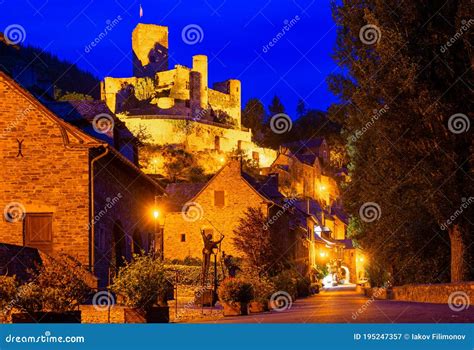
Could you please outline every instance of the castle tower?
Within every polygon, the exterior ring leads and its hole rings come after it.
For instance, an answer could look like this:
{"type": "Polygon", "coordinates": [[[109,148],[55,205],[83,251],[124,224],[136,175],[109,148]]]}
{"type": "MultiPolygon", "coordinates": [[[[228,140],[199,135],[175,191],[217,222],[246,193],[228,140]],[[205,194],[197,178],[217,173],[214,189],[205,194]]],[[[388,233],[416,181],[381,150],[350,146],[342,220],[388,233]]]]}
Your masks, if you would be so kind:
{"type": "Polygon", "coordinates": [[[192,70],[200,73],[200,107],[204,109],[208,109],[208,60],[207,56],[203,55],[193,55],[193,61],[192,70]]]}
{"type": "Polygon", "coordinates": [[[139,23],[132,32],[133,69],[133,75],[137,77],[154,77],[157,72],[168,70],[168,27],[156,25],[139,23]]]}

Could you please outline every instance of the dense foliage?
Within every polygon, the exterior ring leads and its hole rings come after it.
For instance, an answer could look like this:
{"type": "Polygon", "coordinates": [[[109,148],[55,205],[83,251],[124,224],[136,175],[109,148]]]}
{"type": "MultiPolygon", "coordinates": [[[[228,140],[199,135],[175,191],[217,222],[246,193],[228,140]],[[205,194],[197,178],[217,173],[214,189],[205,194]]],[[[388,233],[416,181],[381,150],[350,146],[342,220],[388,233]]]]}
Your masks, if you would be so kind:
{"type": "Polygon", "coordinates": [[[82,265],[72,257],[65,255],[60,256],[46,260],[43,263],[33,275],[29,282],[20,286],[14,299],[14,306],[24,311],[29,312],[48,311],[61,312],[77,310],[80,304],[84,302],[91,290],[86,283],[87,277],[87,273],[82,265]]]}
{"type": "Polygon", "coordinates": [[[452,281],[467,280],[474,278],[472,258],[473,238],[472,221],[474,206],[462,206],[473,194],[473,146],[472,127],[454,133],[453,117],[460,113],[467,124],[472,118],[473,102],[469,90],[474,81],[471,63],[473,59],[472,42],[472,30],[459,35],[462,26],[473,18],[474,10],[469,0],[441,1],[428,0],[407,2],[391,0],[347,0],[334,2],[334,17],[339,29],[335,58],[345,73],[331,76],[330,87],[339,96],[341,103],[330,108],[331,117],[342,125],[350,157],[350,169],[351,181],[344,191],[344,202],[354,219],[350,226],[352,234],[369,254],[373,266],[372,277],[380,283],[380,277],[373,277],[376,270],[381,274],[388,273],[395,284],[415,282],[442,282],[451,277],[452,281]],[[368,203],[377,203],[375,220],[366,220],[359,212],[368,203]],[[442,49],[448,41],[453,44],[442,49]],[[448,259],[451,247],[451,265],[448,259]]]}
{"type": "Polygon", "coordinates": [[[219,298],[222,302],[231,303],[236,302],[247,303],[251,301],[254,297],[254,292],[252,284],[246,281],[236,278],[228,278],[223,281],[220,286],[218,290],[218,294],[219,298]]]}
{"type": "Polygon", "coordinates": [[[110,288],[113,292],[119,294],[123,299],[123,303],[127,306],[136,307],[146,311],[155,305],[166,304],[166,297],[172,287],[171,283],[167,278],[166,270],[163,264],[157,259],[149,255],[135,255],[133,261],[120,268],[118,274],[110,288]]]}

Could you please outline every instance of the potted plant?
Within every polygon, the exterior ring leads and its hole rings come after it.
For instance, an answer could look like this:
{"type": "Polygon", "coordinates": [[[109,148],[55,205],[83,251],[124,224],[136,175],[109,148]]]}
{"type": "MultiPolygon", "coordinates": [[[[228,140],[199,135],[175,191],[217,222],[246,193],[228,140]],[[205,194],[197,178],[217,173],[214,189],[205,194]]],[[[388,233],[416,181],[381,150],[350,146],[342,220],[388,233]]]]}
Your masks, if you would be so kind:
{"type": "Polygon", "coordinates": [[[169,308],[167,304],[167,296],[173,287],[166,277],[166,272],[162,263],[157,259],[150,255],[135,255],[133,261],[120,268],[118,274],[110,288],[115,293],[119,296],[119,300],[126,306],[132,308],[131,313],[137,313],[142,314],[147,323],[169,323],[169,308]]]}
{"type": "Polygon", "coordinates": [[[269,278],[265,277],[258,277],[258,276],[251,279],[252,284],[254,292],[254,296],[252,300],[249,305],[249,309],[250,313],[259,313],[264,312],[269,310],[269,301],[272,294],[276,291],[275,286],[269,278]]]}
{"type": "Polygon", "coordinates": [[[69,256],[63,254],[54,258],[50,257],[44,260],[42,266],[38,267],[37,272],[33,273],[30,282],[24,284],[19,287],[13,302],[13,307],[22,311],[20,312],[12,313],[12,323],[81,323],[81,311],[79,311],[79,305],[83,303],[86,299],[90,289],[85,282],[86,272],[76,260],[69,256]]]}
{"type": "Polygon", "coordinates": [[[252,284],[237,278],[226,278],[222,283],[218,290],[218,295],[221,302],[223,306],[224,316],[229,316],[248,315],[248,303],[252,300],[254,296],[252,284]]]}

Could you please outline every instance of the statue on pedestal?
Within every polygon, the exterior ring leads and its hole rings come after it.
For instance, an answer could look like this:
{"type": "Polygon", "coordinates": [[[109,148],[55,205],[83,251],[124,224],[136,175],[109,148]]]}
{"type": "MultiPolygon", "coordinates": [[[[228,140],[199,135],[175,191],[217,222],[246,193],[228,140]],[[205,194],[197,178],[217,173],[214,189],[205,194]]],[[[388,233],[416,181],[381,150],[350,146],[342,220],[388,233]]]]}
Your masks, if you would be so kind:
{"type": "Polygon", "coordinates": [[[213,241],[212,234],[205,234],[204,230],[201,230],[201,234],[204,242],[204,247],[202,251],[203,255],[202,281],[202,286],[205,286],[206,284],[209,271],[211,254],[213,253],[213,249],[217,249],[224,238],[223,234],[218,241],[213,241]]]}

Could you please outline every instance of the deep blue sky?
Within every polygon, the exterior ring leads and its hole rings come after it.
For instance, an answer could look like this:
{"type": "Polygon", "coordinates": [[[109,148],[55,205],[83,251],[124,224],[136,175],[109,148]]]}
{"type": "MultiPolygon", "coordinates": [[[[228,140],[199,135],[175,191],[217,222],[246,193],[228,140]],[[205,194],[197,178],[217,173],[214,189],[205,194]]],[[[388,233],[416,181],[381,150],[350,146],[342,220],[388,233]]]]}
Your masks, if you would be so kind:
{"type": "Polygon", "coordinates": [[[336,99],[327,89],[326,76],[338,68],[331,58],[336,34],[328,0],[144,0],[140,1],[110,0],[95,1],[79,0],[0,0],[0,32],[13,23],[24,27],[26,34],[25,43],[39,47],[77,64],[100,78],[107,76],[122,77],[131,75],[131,32],[138,22],[159,24],[169,26],[170,66],[179,63],[190,67],[192,54],[205,54],[209,56],[209,83],[235,78],[242,80],[242,91],[244,103],[251,97],[259,97],[267,107],[274,94],[280,96],[289,114],[294,116],[297,100],[303,97],[308,107],[325,110],[336,99]],[[189,24],[197,24],[202,28],[204,35],[202,42],[189,46],[181,38],[182,29],[189,24]],[[105,30],[107,20],[112,20],[120,15],[122,20],[99,44],[88,53],[84,51],[85,46],[105,30]],[[284,21],[296,17],[301,18],[278,43],[265,54],[261,49],[283,29],[284,21]],[[139,19],[139,6],[140,2],[145,15],[139,19]]]}

